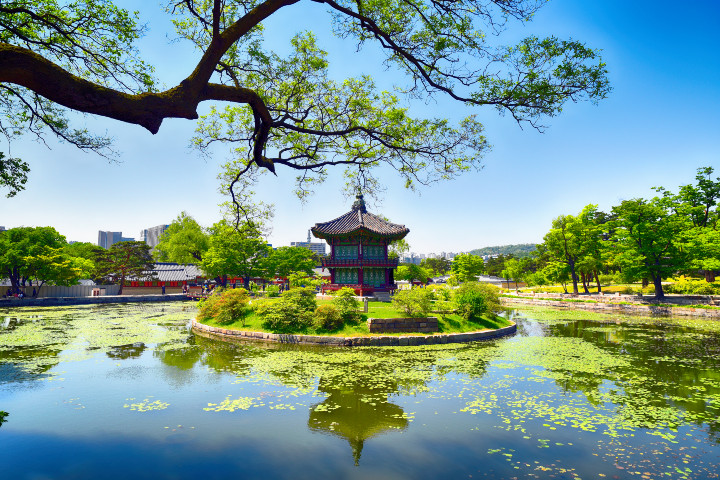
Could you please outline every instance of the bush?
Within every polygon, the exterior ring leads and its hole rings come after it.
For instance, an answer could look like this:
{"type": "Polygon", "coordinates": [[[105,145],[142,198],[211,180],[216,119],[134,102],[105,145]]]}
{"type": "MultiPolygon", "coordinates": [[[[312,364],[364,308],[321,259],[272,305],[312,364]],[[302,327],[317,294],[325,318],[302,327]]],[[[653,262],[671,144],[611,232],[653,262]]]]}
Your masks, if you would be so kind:
{"type": "Polygon", "coordinates": [[[265,289],[265,293],[267,297],[277,297],[280,295],[279,290],[279,286],[277,285],[267,285],[265,289]]]}
{"type": "Polygon", "coordinates": [[[215,321],[219,324],[228,324],[239,321],[245,326],[245,319],[251,311],[249,304],[250,299],[247,290],[240,288],[218,291],[201,302],[199,309],[198,318],[200,321],[211,319],[215,321]]]}
{"type": "Polygon", "coordinates": [[[694,279],[689,277],[681,276],[676,279],[674,283],[664,286],[664,290],[668,293],[685,294],[708,295],[720,294],[720,284],[716,283],[710,283],[702,279],[694,279]]]}
{"type": "Polygon", "coordinates": [[[255,309],[256,313],[262,318],[262,326],[267,329],[274,332],[294,332],[301,331],[312,325],[317,304],[314,289],[310,288],[295,288],[282,293],[280,299],[272,301],[268,300],[257,302],[255,309]]]}
{"type": "Polygon", "coordinates": [[[410,290],[403,290],[395,293],[392,300],[393,305],[396,309],[400,310],[410,317],[422,316],[426,316],[432,307],[432,293],[424,288],[415,288],[410,290]]]}
{"type": "Polygon", "coordinates": [[[430,285],[426,287],[432,294],[433,300],[442,301],[449,301],[452,295],[451,290],[447,285],[430,285]]]}
{"type": "Polygon", "coordinates": [[[340,311],[334,304],[325,304],[317,307],[315,311],[315,325],[318,329],[322,329],[330,331],[339,329],[343,326],[344,321],[340,311]]]}
{"type": "Polygon", "coordinates": [[[351,322],[356,321],[359,317],[358,311],[360,307],[360,303],[355,294],[354,289],[348,287],[344,287],[337,291],[336,291],[332,300],[332,304],[338,311],[344,322],[351,322]]]}
{"type": "Polygon", "coordinates": [[[472,282],[466,282],[459,287],[455,292],[454,300],[458,313],[467,320],[479,319],[485,313],[490,312],[495,313],[503,310],[499,298],[499,291],[497,287],[486,283],[472,282]]]}

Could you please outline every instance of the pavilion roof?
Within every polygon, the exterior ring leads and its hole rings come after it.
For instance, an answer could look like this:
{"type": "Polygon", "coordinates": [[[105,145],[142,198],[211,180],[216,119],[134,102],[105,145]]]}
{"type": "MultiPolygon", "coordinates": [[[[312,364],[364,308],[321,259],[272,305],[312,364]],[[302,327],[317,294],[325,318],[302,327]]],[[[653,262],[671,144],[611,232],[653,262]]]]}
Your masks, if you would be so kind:
{"type": "Polygon", "coordinates": [[[343,215],[333,220],[322,223],[317,223],[311,230],[315,237],[323,239],[344,236],[358,232],[364,231],[393,240],[401,239],[409,233],[409,229],[403,225],[396,224],[389,222],[374,214],[367,212],[362,195],[358,195],[350,211],[343,215]]]}

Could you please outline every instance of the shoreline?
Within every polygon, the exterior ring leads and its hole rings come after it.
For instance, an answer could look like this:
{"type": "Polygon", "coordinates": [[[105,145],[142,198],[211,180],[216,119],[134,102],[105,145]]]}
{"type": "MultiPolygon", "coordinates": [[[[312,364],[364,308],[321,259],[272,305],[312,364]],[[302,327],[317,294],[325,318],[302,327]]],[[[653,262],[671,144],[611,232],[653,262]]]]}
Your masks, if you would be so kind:
{"type": "Polygon", "coordinates": [[[50,307],[84,305],[98,304],[121,303],[160,302],[173,301],[185,301],[189,299],[183,294],[157,294],[155,295],[109,295],[85,297],[50,297],[28,298],[19,299],[17,298],[4,298],[0,299],[0,309],[7,308],[30,307],[41,307],[45,306],[50,307]]]}
{"type": "Polygon", "coordinates": [[[283,344],[296,344],[344,347],[367,346],[379,347],[392,346],[412,346],[460,343],[497,338],[514,334],[518,328],[516,324],[494,330],[486,330],[473,332],[427,335],[390,336],[386,335],[347,337],[294,334],[278,334],[266,332],[235,330],[209,326],[192,319],[191,328],[194,333],[217,338],[224,341],[254,341],[271,342],[283,344]]]}

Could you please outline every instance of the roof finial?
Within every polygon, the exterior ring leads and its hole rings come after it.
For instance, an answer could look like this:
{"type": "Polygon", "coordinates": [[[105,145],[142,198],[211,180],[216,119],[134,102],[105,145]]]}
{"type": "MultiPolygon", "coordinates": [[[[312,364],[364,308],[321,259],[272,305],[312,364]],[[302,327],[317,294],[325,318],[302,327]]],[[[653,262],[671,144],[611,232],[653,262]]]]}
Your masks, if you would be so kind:
{"type": "Polygon", "coordinates": [[[362,193],[361,193],[359,188],[358,187],[358,192],[356,196],[356,199],[352,206],[352,210],[354,211],[358,211],[358,210],[364,213],[366,212],[366,208],[362,193]]]}

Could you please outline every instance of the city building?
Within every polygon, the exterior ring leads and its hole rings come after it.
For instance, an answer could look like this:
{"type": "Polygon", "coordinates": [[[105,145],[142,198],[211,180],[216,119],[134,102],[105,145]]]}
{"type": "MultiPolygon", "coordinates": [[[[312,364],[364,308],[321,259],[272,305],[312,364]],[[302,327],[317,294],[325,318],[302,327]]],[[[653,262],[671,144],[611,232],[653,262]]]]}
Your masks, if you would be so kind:
{"type": "Polygon", "coordinates": [[[399,260],[388,258],[388,245],[391,241],[402,239],[410,232],[404,225],[393,224],[374,214],[367,212],[363,197],[360,193],[356,198],[351,211],[329,222],[317,223],[311,230],[313,235],[328,242],[331,248],[330,257],[322,260],[322,266],[330,271],[331,283],[323,286],[323,290],[335,290],[345,287],[352,287],[360,295],[391,291],[395,289],[394,272],[399,260]]]}
{"type": "Polygon", "coordinates": [[[160,237],[166,230],[169,226],[169,223],[164,225],[160,225],[146,229],[142,230],[140,234],[140,239],[153,249],[159,242],[160,237]]]}
{"type": "Polygon", "coordinates": [[[134,241],[134,238],[122,237],[122,232],[102,231],[98,231],[98,240],[97,245],[106,249],[110,248],[113,244],[124,241],[134,241]]]}
{"type": "Polygon", "coordinates": [[[311,242],[311,230],[308,230],[308,235],[307,242],[291,242],[291,246],[296,247],[301,247],[306,248],[310,250],[315,254],[323,257],[326,253],[326,242],[311,242]]]}

